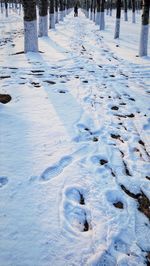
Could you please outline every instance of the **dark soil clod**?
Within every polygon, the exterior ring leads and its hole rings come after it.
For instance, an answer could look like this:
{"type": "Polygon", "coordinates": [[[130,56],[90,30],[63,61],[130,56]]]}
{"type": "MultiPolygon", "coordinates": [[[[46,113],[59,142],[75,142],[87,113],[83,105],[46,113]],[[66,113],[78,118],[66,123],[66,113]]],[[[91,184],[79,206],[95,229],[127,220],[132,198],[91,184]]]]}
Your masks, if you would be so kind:
{"type": "Polygon", "coordinates": [[[134,101],[136,100],[133,98],[129,98],[129,100],[134,101]]]}
{"type": "Polygon", "coordinates": [[[119,110],[119,107],[115,106],[111,107],[111,110],[119,110]]]}
{"type": "Polygon", "coordinates": [[[46,80],[43,82],[45,82],[52,85],[56,84],[56,82],[50,80],[46,80]]]}
{"type": "Polygon", "coordinates": [[[135,115],[131,113],[130,115],[125,115],[130,118],[136,117],[135,116],[135,115]]]}
{"type": "Polygon", "coordinates": [[[67,92],[63,90],[60,90],[59,93],[61,93],[65,94],[67,92]]]}
{"type": "Polygon", "coordinates": [[[125,105],[127,104],[123,102],[121,103],[119,104],[121,105],[125,105]]]}
{"type": "Polygon", "coordinates": [[[79,192],[80,196],[80,202],[78,202],[82,205],[85,205],[85,201],[83,196],[84,195],[79,192]]]}
{"type": "Polygon", "coordinates": [[[117,208],[122,209],[124,208],[124,206],[122,202],[118,201],[118,202],[112,204],[117,208]]]}
{"type": "Polygon", "coordinates": [[[145,143],[141,140],[139,140],[139,144],[142,144],[140,145],[145,146],[145,143]]]}
{"type": "Polygon", "coordinates": [[[111,137],[115,139],[120,139],[121,136],[120,135],[112,134],[111,133],[111,137]]]}
{"type": "Polygon", "coordinates": [[[84,227],[83,231],[86,232],[84,231],[89,231],[89,225],[86,219],[84,223],[84,227]]]}
{"type": "Polygon", "coordinates": [[[108,162],[108,161],[104,159],[100,159],[100,164],[103,165],[107,164],[108,162]]]}
{"type": "Polygon", "coordinates": [[[44,72],[44,70],[31,70],[32,73],[40,73],[44,72]]]}
{"type": "Polygon", "coordinates": [[[0,79],[4,79],[9,78],[12,76],[6,75],[4,76],[0,76],[0,79]]]}
{"type": "Polygon", "coordinates": [[[93,142],[97,142],[98,140],[98,138],[94,136],[93,138],[93,142]]]}
{"type": "Polygon", "coordinates": [[[122,190],[129,196],[134,199],[138,201],[139,207],[138,205],[138,210],[141,212],[150,220],[150,201],[146,195],[141,191],[141,193],[135,194],[131,192],[127,189],[126,188],[124,185],[121,185],[122,190]]]}
{"type": "Polygon", "coordinates": [[[0,94],[0,101],[2,104],[6,104],[11,101],[12,97],[8,94],[0,94]]]}
{"type": "Polygon", "coordinates": [[[130,173],[126,163],[125,162],[124,160],[123,162],[124,166],[126,175],[131,176],[132,176],[130,173]]]}

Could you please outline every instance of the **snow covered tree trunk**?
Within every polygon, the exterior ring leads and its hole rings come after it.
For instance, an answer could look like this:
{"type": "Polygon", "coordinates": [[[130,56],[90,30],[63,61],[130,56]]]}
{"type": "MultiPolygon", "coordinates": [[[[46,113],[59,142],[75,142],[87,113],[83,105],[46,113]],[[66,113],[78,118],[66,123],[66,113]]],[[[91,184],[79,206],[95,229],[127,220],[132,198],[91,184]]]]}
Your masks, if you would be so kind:
{"type": "Polygon", "coordinates": [[[100,25],[100,0],[97,0],[97,10],[96,21],[96,25],[100,25]]]}
{"type": "Polygon", "coordinates": [[[90,20],[92,20],[93,14],[93,0],[91,0],[90,11],[90,20]]]}
{"type": "Polygon", "coordinates": [[[106,5],[107,9],[106,10],[106,15],[109,15],[109,4],[110,6],[109,0],[107,0],[106,5]]]}
{"type": "Polygon", "coordinates": [[[89,0],[87,0],[86,3],[86,17],[89,18],[89,8],[90,10],[89,0]]]}
{"type": "Polygon", "coordinates": [[[110,16],[112,16],[112,0],[110,0],[110,16]]]}
{"type": "Polygon", "coordinates": [[[49,8],[50,12],[50,24],[49,28],[51,29],[55,29],[55,22],[54,9],[54,0],[50,0],[50,10],[49,8]]]}
{"type": "Polygon", "coordinates": [[[7,18],[8,16],[8,4],[6,0],[5,1],[5,14],[7,18]]]}
{"type": "Polygon", "coordinates": [[[120,27],[121,13],[121,0],[117,0],[116,5],[116,9],[117,7],[116,12],[116,18],[115,31],[114,38],[116,38],[114,39],[119,38],[120,32],[120,27]]]}
{"type": "Polygon", "coordinates": [[[63,21],[64,17],[63,10],[63,2],[64,1],[60,0],[60,21],[63,21]]]}
{"type": "Polygon", "coordinates": [[[39,0],[39,37],[48,36],[48,0],[39,0]]]}
{"type": "Polygon", "coordinates": [[[37,28],[37,24],[36,7],[36,0],[23,0],[24,18],[24,51],[25,53],[30,52],[38,52],[38,43],[37,28]]]}
{"type": "Polygon", "coordinates": [[[20,2],[19,5],[19,15],[21,15],[22,6],[20,2]]]}
{"type": "Polygon", "coordinates": [[[2,0],[1,1],[1,12],[3,15],[3,4],[2,0]]]}
{"type": "Polygon", "coordinates": [[[66,9],[67,7],[67,16],[69,14],[70,2],[71,1],[67,0],[66,9]]]}
{"type": "Polygon", "coordinates": [[[135,23],[136,22],[135,17],[135,0],[132,0],[132,23],[135,23]]]}
{"type": "Polygon", "coordinates": [[[55,22],[56,24],[59,23],[58,14],[58,0],[55,0],[55,22]]]}
{"type": "Polygon", "coordinates": [[[127,0],[124,0],[124,20],[127,21],[128,21],[128,17],[127,8],[127,0]]]}
{"type": "Polygon", "coordinates": [[[139,52],[139,56],[147,56],[148,39],[149,23],[149,12],[150,4],[149,0],[143,0],[143,4],[142,17],[142,21],[140,37],[140,43],[139,52]]]}
{"type": "Polygon", "coordinates": [[[93,21],[94,23],[96,19],[96,2],[97,1],[93,0],[93,19],[92,17],[93,21]]]}
{"type": "Polygon", "coordinates": [[[101,0],[100,11],[100,30],[104,30],[105,28],[105,24],[104,11],[104,0],[101,0]]]}

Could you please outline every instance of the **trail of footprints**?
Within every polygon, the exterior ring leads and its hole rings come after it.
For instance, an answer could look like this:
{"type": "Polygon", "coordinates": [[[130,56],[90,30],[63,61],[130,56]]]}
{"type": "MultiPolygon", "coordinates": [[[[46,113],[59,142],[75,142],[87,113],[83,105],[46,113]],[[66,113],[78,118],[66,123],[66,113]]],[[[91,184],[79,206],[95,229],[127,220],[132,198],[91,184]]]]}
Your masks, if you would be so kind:
{"type": "Polygon", "coordinates": [[[86,205],[85,195],[85,191],[80,187],[66,187],[63,194],[63,210],[64,220],[67,227],[66,229],[76,233],[81,232],[86,232],[90,230],[91,230],[91,218],[90,211],[86,205]]]}

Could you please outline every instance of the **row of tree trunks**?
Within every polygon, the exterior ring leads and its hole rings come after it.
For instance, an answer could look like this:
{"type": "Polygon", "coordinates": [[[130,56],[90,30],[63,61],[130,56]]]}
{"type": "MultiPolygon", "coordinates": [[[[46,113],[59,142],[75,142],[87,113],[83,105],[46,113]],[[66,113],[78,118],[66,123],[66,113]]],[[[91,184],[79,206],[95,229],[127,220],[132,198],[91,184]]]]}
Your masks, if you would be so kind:
{"type": "Polygon", "coordinates": [[[49,5],[50,21],[49,25],[50,30],[55,28],[55,23],[58,23],[58,1],[59,1],[60,7],[60,20],[63,20],[63,17],[66,15],[65,8],[70,8],[71,1],[67,0],[39,0],[22,0],[23,7],[24,13],[24,52],[38,52],[38,39],[37,24],[37,20],[36,7],[38,3],[39,11],[39,37],[48,36],[48,7],[49,5]],[[56,18],[55,16],[56,13],[56,18]]]}
{"type": "MultiPolygon", "coordinates": [[[[149,23],[149,18],[150,0],[142,0],[142,20],[141,30],[140,39],[139,52],[139,56],[147,56],[148,47],[148,43],[149,23]]],[[[96,22],[95,20],[96,25],[100,25],[100,30],[104,30],[105,29],[104,8],[105,3],[104,0],[97,0],[96,3],[97,14],[96,15],[96,22]]],[[[140,9],[141,1],[141,0],[124,0],[124,18],[126,22],[128,20],[127,9],[128,7],[132,8],[132,22],[134,23],[136,22],[135,17],[135,8],[137,4],[139,10],[140,9]]],[[[115,39],[119,38],[120,34],[120,29],[121,13],[122,1],[120,0],[116,0],[116,13],[115,32],[114,37],[115,39]]],[[[93,17],[92,15],[94,11],[94,0],[90,0],[90,4],[85,0],[85,5],[83,5],[83,8],[87,8],[85,13],[88,18],[89,12],[90,9],[90,18],[92,21],[93,17]]],[[[107,10],[108,8],[108,4],[111,8],[109,9],[112,10],[112,0],[107,0],[107,10]]],[[[111,12],[110,15],[112,14],[111,12]]]]}

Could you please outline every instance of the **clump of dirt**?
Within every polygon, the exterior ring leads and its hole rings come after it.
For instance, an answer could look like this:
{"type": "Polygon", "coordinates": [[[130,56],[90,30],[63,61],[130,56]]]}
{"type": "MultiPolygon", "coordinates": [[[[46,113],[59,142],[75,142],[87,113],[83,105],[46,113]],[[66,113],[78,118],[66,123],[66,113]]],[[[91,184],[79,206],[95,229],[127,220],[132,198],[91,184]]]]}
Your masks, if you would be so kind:
{"type": "Polygon", "coordinates": [[[98,141],[98,137],[93,136],[95,137],[93,137],[93,142],[97,142],[98,141]]]}
{"type": "Polygon", "coordinates": [[[83,195],[83,193],[82,195],[79,191],[80,197],[80,201],[78,202],[82,205],[85,205],[85,201],[83,195]]]}
{"type": "Polygon", "coordinates": [[[9,78],[12,76],[6,75],[2,76],[0,76],[0,79],[4,79],[9,78]]]}
{"type": "Polygon", "coordinates": [[[129,170],[125,161],[123,159],[123,162],[125,170],[126,175],[131,176],[132,176],[129,170]]]}
{"type": "Polygon", "coordinates": [[[122,190],[129,196],[134,199],[137,200],[138,204],[138,210],[141,212],[150,220],[150,201],[147,196],[143,193],[143,191],[140,192],[142,193],[135,194],[131,192],[127,189],[126,188],[124,185],[121,185],[122,190]]]}
{"type": "Polygon", "coordinates": [[[59,93],[61,93],[65,94],[67,92],[63,90],[59,90],[59,93]]]}
{"type": "Polygon", "coordinates": [[[149,219],[150,221],[150,201],[144,193],[142,192],[140,196],[138,197],[138,201],[139,205],[138,210],[144,213],[149,219]]]}
{"type": "Polygon", "coordinates": [[[111,110],[119,110],[119,107],[115,106],[113,106],[112,105],[111,110]]]}
{"type": "Polygon", "coordinates": [[[8,94],[0,94],[0,102],[4,104],[5,104],[11,101],[12,97],[8,94]]]}
{"type": "Polygon", "coordinates": [[[100,164],[103,165],[107,164],[108,162],[108,161],[104,159],[100,159],[100,164]]]}
{"type": "Polygon", "coordinates": [[[52,85],[56,84],[56,82],[50,80],[46,80],[43,82],[45,82],[52,85]]]}
{"type": "Polygon", "coordinates": [[[150,177],[148,176],[146,176],[146,179],[150,180],[150,177]]]}
{"type": "Polygon", "coordinates": [[[124,208],[124,207],[122,202],[118,201],[118,202],[112,204],[117,208],[122,209],[124,208]]]}
{"type": "Polygon", "coordinates": [[[129,98],[129,100],[134,101],[136,100],[133,98],[129,98]]]}
{"type": "Polygon", "coordinates": [[[120,135],[112,134],[111,133],[111,137],[115,139],[120,139],[121,136],[120,135]]]}
{"type": "Polygon", "coordinates": [[[136,116],[132,113],[128,115],[125,115],[130,118],[132,118],[136,116]]]}

